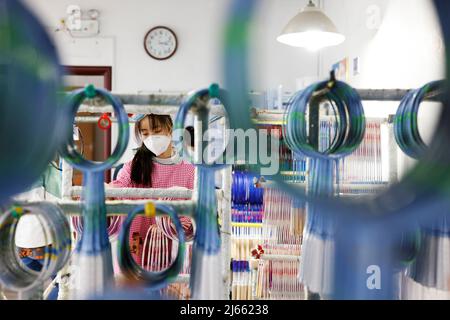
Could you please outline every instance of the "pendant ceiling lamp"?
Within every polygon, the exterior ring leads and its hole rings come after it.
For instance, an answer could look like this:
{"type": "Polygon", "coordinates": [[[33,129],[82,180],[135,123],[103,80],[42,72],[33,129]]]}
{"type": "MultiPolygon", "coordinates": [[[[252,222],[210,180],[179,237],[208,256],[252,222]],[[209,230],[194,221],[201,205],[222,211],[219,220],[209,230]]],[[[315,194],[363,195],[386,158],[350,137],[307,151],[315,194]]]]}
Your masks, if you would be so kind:
{"type": "Polygon", "coordinates": [[[312,50],[318,50],[325,47],[335,46],[340,44],[345,41],[345,36],[339,33],[335,25],[327,15],[310,0],[307,6],[302,11],[292,18],[283,30],[277,41],[290,46],[306,48],[312,50]]]}

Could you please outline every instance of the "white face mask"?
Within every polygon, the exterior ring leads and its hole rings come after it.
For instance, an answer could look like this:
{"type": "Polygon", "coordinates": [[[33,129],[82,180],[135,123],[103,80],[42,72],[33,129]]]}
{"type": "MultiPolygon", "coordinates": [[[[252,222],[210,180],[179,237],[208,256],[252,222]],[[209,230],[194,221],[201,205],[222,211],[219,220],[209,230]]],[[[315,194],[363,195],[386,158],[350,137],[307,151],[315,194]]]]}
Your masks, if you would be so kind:
{"type": "Polygon", "coordinates": [[[151,135],[143,141],[144,145],[152,152],[157,156],[158,156],[165,152],[168,148],[171,142],[171,138],[167,136],[163,135],[151,135]]]}

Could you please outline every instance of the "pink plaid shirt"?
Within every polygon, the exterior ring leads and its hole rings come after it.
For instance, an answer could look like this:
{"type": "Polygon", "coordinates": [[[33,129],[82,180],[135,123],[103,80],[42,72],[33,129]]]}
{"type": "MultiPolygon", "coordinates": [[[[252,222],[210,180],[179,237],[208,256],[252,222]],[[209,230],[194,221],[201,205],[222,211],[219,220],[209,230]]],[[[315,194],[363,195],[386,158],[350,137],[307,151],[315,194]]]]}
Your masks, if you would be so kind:
{"type": "MultiPolygon", "coordinates": [[[[173,164],[169,165],[161,164],[157,162],[153,162],[153,170],[151,175],[152,187],[155,188],[160,188],[183,187],[189,189],[193,189],[194,185],[194,176],[195,168],[192,164],[182,161],[178,164],[173,164]]],[[[110,186],[124,188],[143,188],[144,186],[136,184],[131,181],[131,161],[126,163],[120,171],[116,180],[110,183],[110,186]]],[[[138,233],[143,242],[150,227],[155,222],[151,219],[143,216],[138,216],[133,221],[130,228],[130,242],[133,242],[133,234],[138,233]]],[[[132,254],[138,264],[140,265],[142,261],[143,251],[142,253],[143,243],[140,247],[139,254],[132,254]]]]}
{"type": "MultiPolygon", "coordinates": [[[[165,165],[157,162],[153,162],[153,169],[151,177],[152,183],[152,188],[160,188],[183,187],[190,189],[193,189],[195,168],[192,164],[182,161],[178,164],[165,165]]],[[[143,188],[143,185],[136,184],[131,181],[131,161],[126,163],[120,171],[116,180],[111,182],[109,185],[113,187],[130,188],[143,188]]]]}

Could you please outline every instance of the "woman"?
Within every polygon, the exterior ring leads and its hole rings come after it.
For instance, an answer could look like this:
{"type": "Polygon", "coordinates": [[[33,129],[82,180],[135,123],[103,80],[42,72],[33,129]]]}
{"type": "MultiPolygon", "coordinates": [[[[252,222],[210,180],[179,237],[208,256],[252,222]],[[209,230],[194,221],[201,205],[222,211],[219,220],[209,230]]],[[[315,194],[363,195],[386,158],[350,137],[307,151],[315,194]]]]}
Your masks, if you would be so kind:
{"type": "MultiPolygon", "coordinates": [[[[140,145],[135,154],[133,160],[125,164],[119,173],[117,179],[108,185],[112,187],[129,188],[162,188],[183,187],[189,189],[193,189],[195,167],[181,159],[171,143],[172,135],[173,123],[169,115],[160,115],[150,114],[148,115],[141,115],[136,117],[135,133],[137,141],[140,145]]],[[[135,219],[131,226],[130,234],[131,248],[133,256],[138,264],[142,264],[142,259],[145,254],[143,251],[145,239],[151,225],[155,224],[155,219],[140,216],[135,219]]],[[[150,266],[150,270],[157,271],[157,266],[150,266]]],[[[186,221],[187,218],[182,218],[186,221]]]]}

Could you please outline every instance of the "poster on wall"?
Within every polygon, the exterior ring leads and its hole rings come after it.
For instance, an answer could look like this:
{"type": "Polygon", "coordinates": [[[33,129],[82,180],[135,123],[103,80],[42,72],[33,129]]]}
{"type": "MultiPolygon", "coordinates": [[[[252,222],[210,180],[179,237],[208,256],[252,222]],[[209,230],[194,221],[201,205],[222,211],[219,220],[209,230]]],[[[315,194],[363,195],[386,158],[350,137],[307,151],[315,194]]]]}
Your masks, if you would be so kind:
{"type": "Polygon", "coordinates": [[[336,63],[332,66],[332,69],[335,73],[336,79],[342,81],[348,81],[349,79],[348,69],[349,63],[348,64],[348,59],[347,57],[342,60],[336,63]]]}

